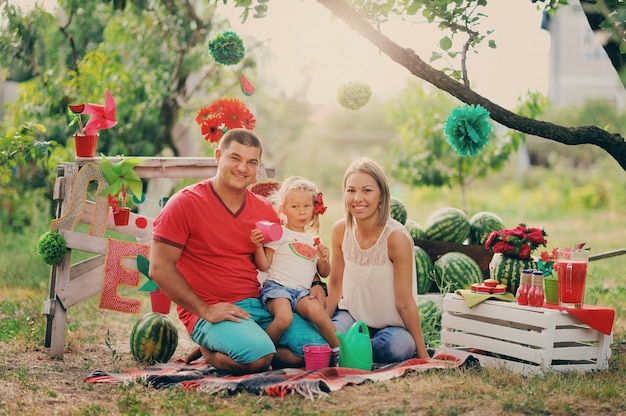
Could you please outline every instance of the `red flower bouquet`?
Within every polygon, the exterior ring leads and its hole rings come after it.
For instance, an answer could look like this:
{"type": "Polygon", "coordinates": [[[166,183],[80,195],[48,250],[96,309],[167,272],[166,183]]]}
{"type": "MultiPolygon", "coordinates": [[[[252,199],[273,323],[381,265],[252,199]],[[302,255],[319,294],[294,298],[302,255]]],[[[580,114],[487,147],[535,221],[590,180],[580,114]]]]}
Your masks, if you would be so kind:
{"type": "Polygon", "coordinates": [[[245,128],[252,131],[257,123],[252,113],[242,101],[232,98],[222,98],[208,106],[201,108],[196,117],[196,121],[200,128],[205,140],[213,143],[217,143],[225,132],[234,128],[245,128]]]}
{"type": "Polygon", "coordinates": [[[491,232],[485,242],[485,248],[489,249],[496,253],[502,253],[504,256],[516,259],[530,259],[532,253],[537,247],[546,245],[548,241],[544,238],[548,235],[543,229],[533,228],[528,227],[524,224],[520,224],[515,229],[495,231],[491,232]]]}

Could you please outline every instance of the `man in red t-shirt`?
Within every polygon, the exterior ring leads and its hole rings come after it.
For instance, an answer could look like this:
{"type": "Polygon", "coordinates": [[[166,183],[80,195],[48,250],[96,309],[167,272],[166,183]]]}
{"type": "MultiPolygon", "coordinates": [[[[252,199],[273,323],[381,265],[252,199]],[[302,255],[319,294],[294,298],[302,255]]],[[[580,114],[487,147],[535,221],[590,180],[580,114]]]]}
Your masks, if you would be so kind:
{"type": "MultiPolygon", "coordinates": [[[[177,305],[179,317],[193,340],[198,343],[206,362],[218,369],[238,373],[248,373],[266,370],[275,358],[280,366],[303,366],[302,346],[307,343],[324,343],[323,338],[309,321],[297,316],[275,346],[263,329],[273,320],[259,301],[260,284],[257,278],[257,270],[252,260],[255,247],[248,236],[258,220],[280,221],[277,214],[269,201],[251,192],[246,188],[255,180],[262,153],[262,142],[254,132],[244,129],[231,129],[223,136],[215,153],[217,168],[216,176],[185,188],[174,195],[154,222],[153,235],[150,257],[150,276],[177,305]]],[[[324,289],[315,285],[311,290],[311,296],[324,301],[324,289]]]]}

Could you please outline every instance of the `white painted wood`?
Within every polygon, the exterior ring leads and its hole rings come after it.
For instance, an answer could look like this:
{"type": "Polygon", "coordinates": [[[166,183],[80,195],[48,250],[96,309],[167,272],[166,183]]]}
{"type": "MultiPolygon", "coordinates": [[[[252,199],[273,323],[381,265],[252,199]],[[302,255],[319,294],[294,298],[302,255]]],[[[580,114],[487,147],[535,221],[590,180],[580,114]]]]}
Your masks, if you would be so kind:
{"type": "Polygon", "coordinates": [[[548,371],[590,371],[607,369],[611,351],[612,335],[606,335],[590,327],[565,311],[553,309],[524,306],[516,303],[488,300],[469,309],[461,296],[454,294],[447,294],[443,301],[443,309],[441,339],[441,350],[462,357],[469,355],[476,357],[484,367],[505,368],[513,372],[525,374],[536,374],[548,371]]]}

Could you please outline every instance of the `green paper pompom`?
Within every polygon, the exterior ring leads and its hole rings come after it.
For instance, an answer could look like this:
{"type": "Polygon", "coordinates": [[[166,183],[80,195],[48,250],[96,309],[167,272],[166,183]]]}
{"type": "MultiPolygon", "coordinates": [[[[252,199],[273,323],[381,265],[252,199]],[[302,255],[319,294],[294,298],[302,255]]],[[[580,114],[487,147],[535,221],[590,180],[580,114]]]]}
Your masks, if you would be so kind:
{"type": "Polygon", "coordinates": [[[211,55],[216,62],[225,65],[234,65],[240,62],[245,56],[245,48],[242,40],[239,35],[231,31],[224,31],[208,42],[208,48],[211,55]]]}
{"type": "Polygon", "coordinates": [[[490,113],[483,107],[479,105],[463,105],[453,109],[451,113],[447,118],[445,124],[445,134],[448,136],[447,141],[458,154],[463,157],[468,155],[475,156],[490,141],[489,136],[492,126],[489,121],[490,113]]]}
{"type": "Polygon", "coordinates": [[[64,236],[57,232],[52,231],[48,231],[40,237],[36,245],[36,252],[46,264],[51,265],[57,264],[65,257],[67,250],[67,244],[64,236]]]}
{"type": "Polygon", "coordinates": [[[370,86],[363,82],[348,82],[339,86],[337,96],[337,100],[340,105],[345,108],[355,110],[359,109],[367,104],[372,94],[370,86]]]}

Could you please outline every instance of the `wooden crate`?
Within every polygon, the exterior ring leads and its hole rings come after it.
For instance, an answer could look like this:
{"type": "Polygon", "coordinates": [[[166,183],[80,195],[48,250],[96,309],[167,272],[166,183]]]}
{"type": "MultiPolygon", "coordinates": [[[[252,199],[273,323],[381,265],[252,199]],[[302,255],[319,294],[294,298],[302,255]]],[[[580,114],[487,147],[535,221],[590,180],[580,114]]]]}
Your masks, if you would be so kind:
{"type": "Polygon", "coordinates": [[[465,357],[472,354],[486,367],[502,367],[514,372],[527,375],[540,373],[546,371],[590,371],[607,369],[611,351],[612,334],[606,335],[590,327],[566,312],[561,310],[524,306],[511,302],[488,300],[469,309],[461,296],[454,294],[447,294],[443,301],[441,349],[456,356],[465,357]]]}

